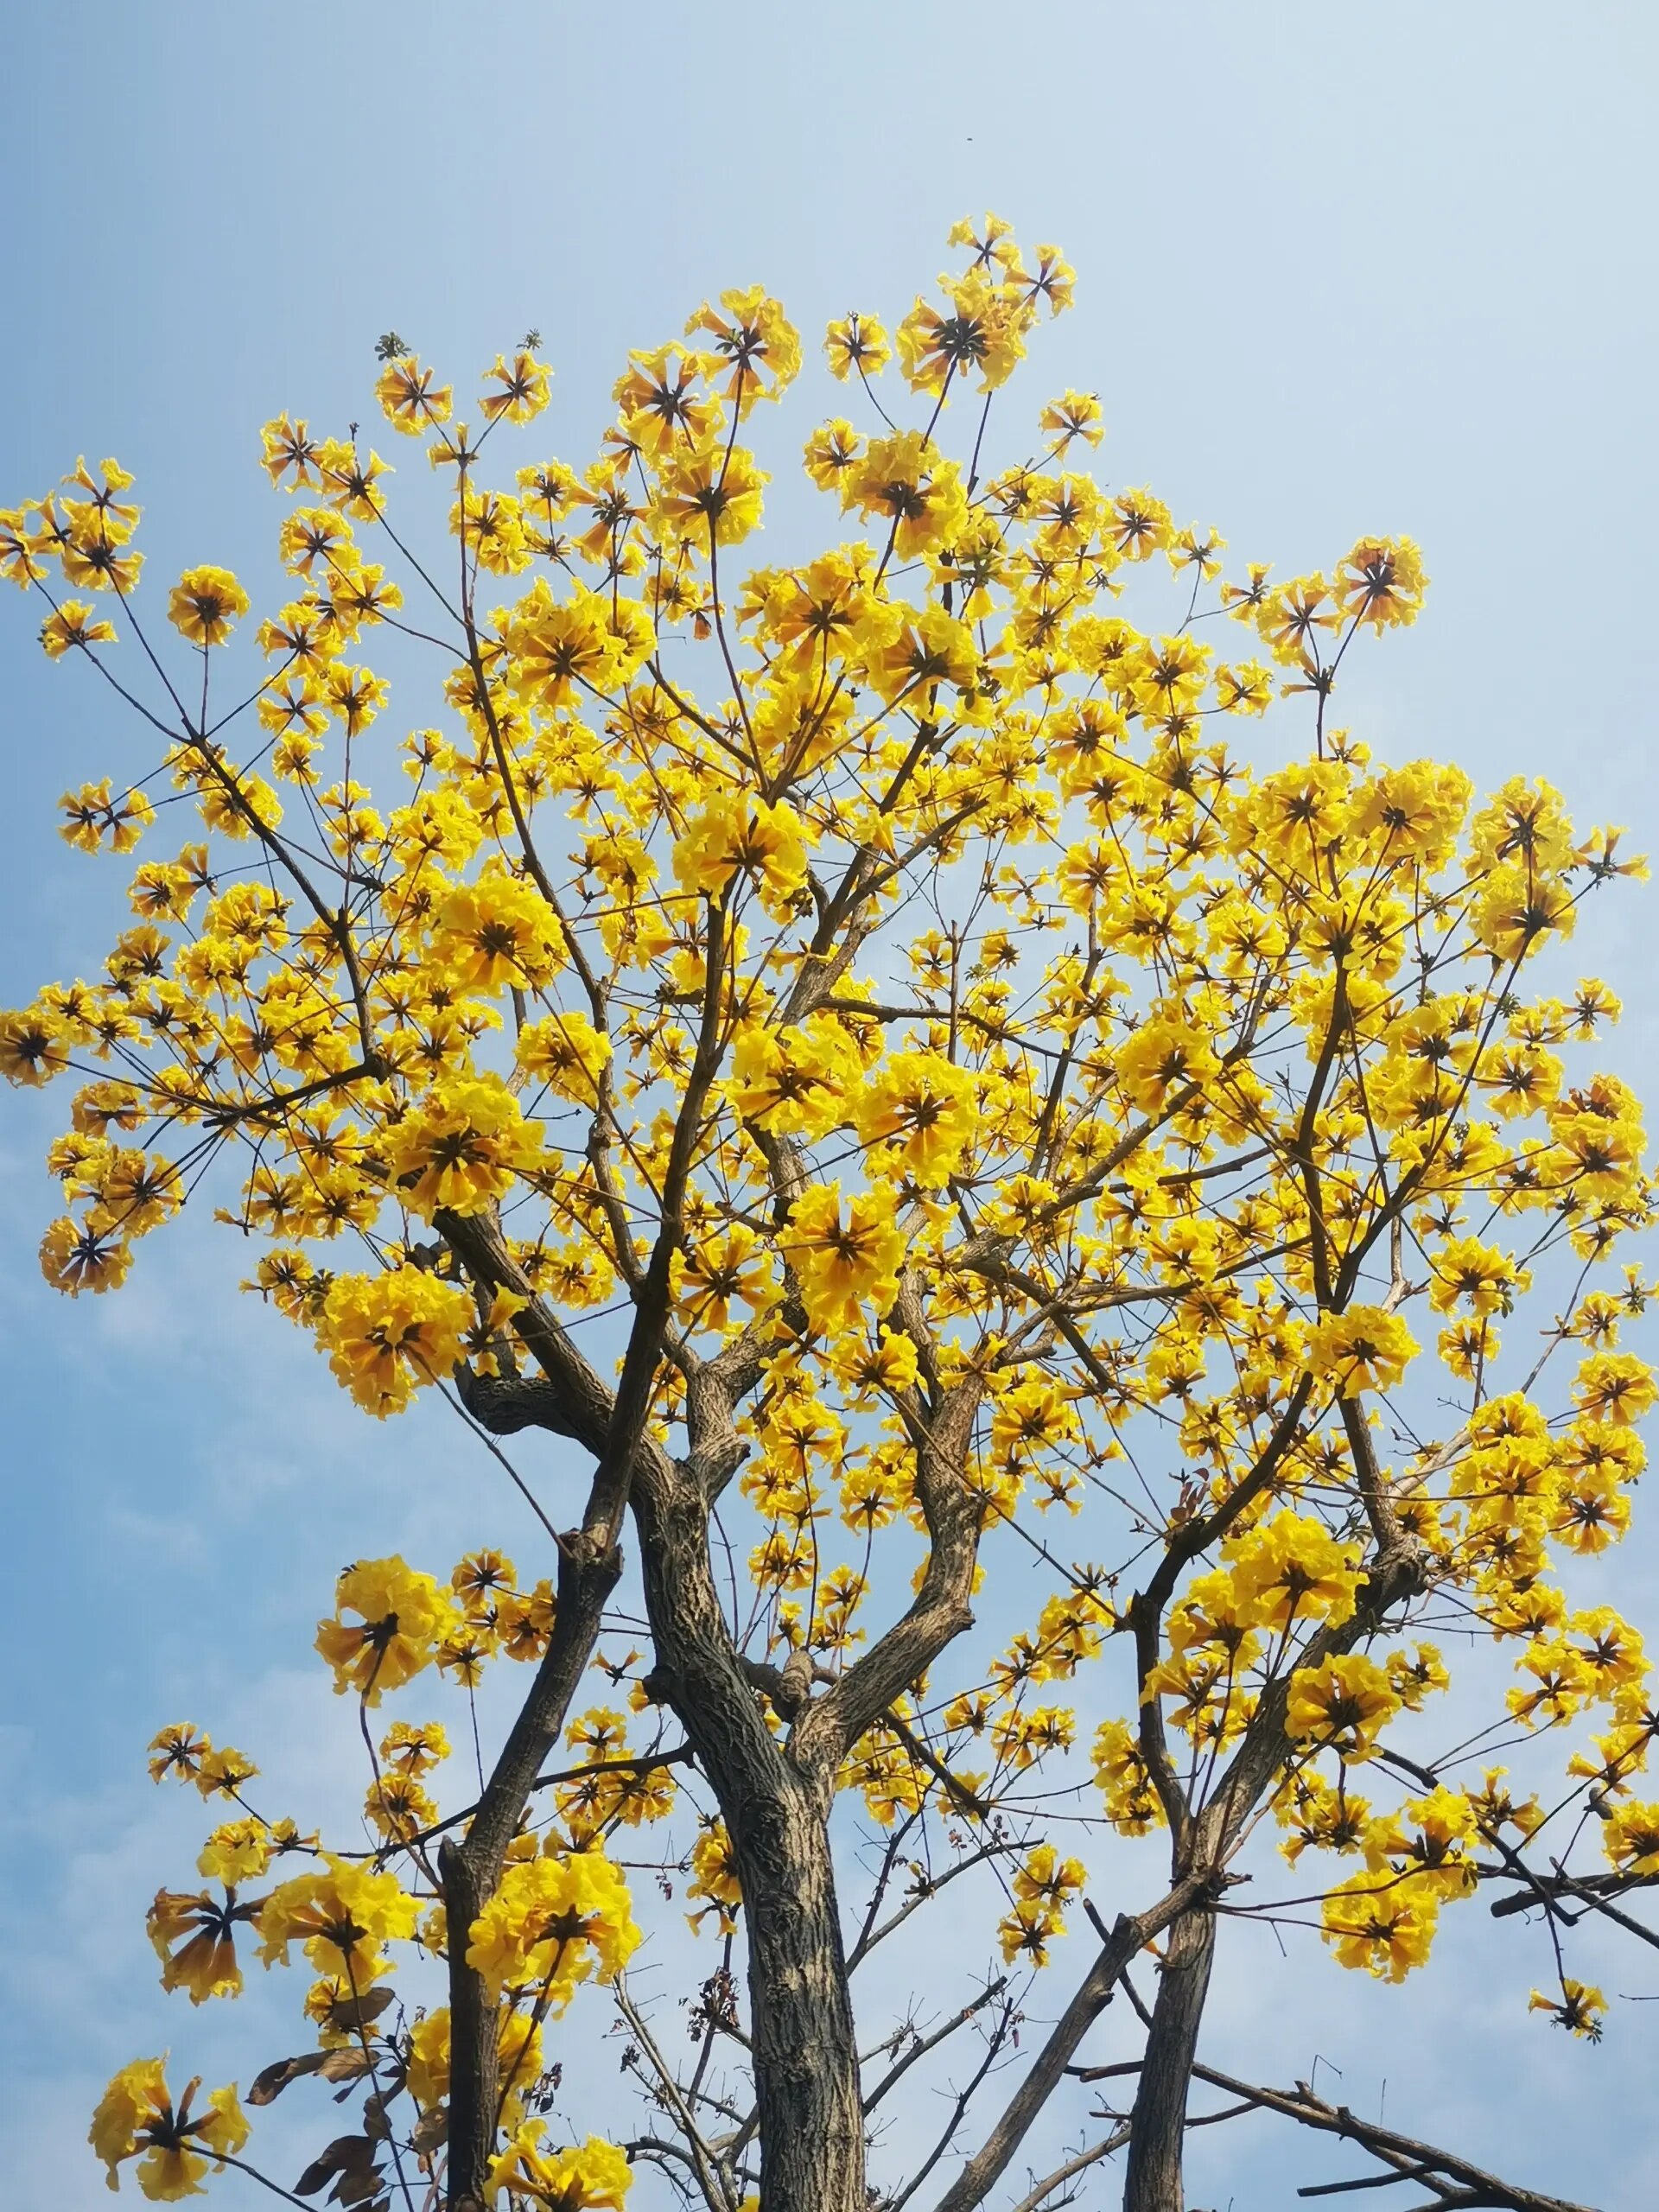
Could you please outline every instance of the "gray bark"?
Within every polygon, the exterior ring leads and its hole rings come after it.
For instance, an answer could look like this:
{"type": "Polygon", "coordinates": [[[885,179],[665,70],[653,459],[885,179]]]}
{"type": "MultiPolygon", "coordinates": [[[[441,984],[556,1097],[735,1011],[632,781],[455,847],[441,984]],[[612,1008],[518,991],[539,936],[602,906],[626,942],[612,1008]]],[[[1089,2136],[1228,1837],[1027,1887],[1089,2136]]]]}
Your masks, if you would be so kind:
{"type": "Polygon", "coordinates": [[[1123,2203],[1125,2212],[1185,2212],[1182,2152],[1187,2103],[1199,2028],[1214,1957],[1217,1920],[1207,1906],[1185,1913],[1173,1922],[1170,1930],[1132,2114],[1123,2203]]]}
{"type": "Polygon", "coordinates": [[[693,1484],[679,1479],[665,1498],[635,1493],[646,1595],[658,1662],[651,1683],[674,1708],[714,1789],[728,1828],[744,1901],[754,2087],[760,2119],[761,2200],[766,2212],[866,2212],[864,2133],[851,2010],[827,1826],[830,1794],[828,1774],[798,1764],[772,1732],[728,1630],[709,1567],[706,1503],[693,1484]]]}

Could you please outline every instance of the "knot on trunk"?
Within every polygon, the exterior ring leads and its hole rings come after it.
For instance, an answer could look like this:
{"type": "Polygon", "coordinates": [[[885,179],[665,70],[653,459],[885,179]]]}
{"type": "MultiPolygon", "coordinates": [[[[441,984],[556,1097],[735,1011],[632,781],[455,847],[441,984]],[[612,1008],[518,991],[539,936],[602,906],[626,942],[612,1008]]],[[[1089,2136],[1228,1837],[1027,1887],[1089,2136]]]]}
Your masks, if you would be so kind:
{"type": "Polygon", "coordinates": [[[740,1661],[746,1680],[766,1696],[780,1719],[791,1725],[810,1701],[815,1671],[810,1655],[803,1651],[792,1652],[782,1668],[746,1657],[740,1661]]]}

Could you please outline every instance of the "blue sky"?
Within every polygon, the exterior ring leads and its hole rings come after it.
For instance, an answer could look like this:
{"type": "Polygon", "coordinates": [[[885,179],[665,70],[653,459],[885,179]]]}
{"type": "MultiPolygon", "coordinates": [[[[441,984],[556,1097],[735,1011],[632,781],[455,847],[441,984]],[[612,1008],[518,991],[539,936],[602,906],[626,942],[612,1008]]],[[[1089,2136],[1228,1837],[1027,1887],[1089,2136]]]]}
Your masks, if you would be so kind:
{"type": "MultiPolygon", "coordinates": [[[[1652,594],[1655,134],[1650,130],[1659,17],[1642,4],[1160,5],[747,5],[314,4],[54,4],[0,19],[13,194],[0,250],[0,501],[43,492],[81,451],[136,470],[154,573],[200,559],[268,567],[276,509],[253,466],[258,423],[284,406],[331,426],[368,411],[374,336],[394,325],[461,381],[534,323],[557,371],[554,444],[582,459],[626,348],[671,336],[705,294],[764,280],[808,334],[853,305],[896,318],[939,265],[949,223],[988,207],[1065,249],[1079,273],[1077,311],[1045,338],[1033,379],[1100,390],[1109,429],[1101,467],[1224,531],[1235,554],[1294,571],[1329,561],[1364,529],[1410,531],[1434,581],[1421,625],[1364,658],[1339,715],[1390,754],[1452,753],[1484,785],[1521,771],[1559,781],[1580,820],[1628,823],[1639,847],[1656,847],[1652,594]]],[[[0,1757],[5,2132],[29,2202],[105,2201],[81,2142],[89,2104],[112,2065],[193,2025],[163,2014],[141,1921],[150,1889],[181,1877],[196,1827],[149,1791],[139,1754],[156,1726],[188,1713],[296,1772],[331,1720],[307,1647],[338,1565],[367,1548],[445,1560],[499,1524],[503,1504],[439,1414],[378,1428],[358,1418],[277,1322],[232,1294],[243,1255],[202,1227],[156,1241],[119,1300],[60,1303],[31,1259],[50,1195],[37,1163],[54,1110],[14,1096],[0,1121],[0,1358],[11,1450],[0,1533],[10,1566],[0,1757]]],[[[1282,2059],[1243,1975],[1222,1980],[1214,2045],[1304,2074],[1316,2049],[1388,2092],[1391,2116],[1614,2206],[1659,2190],[1659,2145],[1632,2094],[1650,2082],[1659,2014],[1626,2005],[1601,2053],[1569,2050],[1491,1999],[1485,1933],[1430,1990],[1365,1995],[1310,1959],[1285,2015],[1282,2059]],[[1434,2056],[1452,2034],[1473,2062],[1454,2097],[1434,2056]]],[[[33,613],[9,595],[0,605],[8,804],[0,812],[0,1002],[94,963],[109,938],[118,887],[53,835],[57,792],[131,759],[136,735],[33,645],[33,613]]],[[[1651,1090],[1659,1065],[1649,979],[1655,894],[1633,893],[1586,921],[1574,957],[1627,998],[1615,1064],[1651,1090]]],[[[1238,2212],[1278,2203],[1293,2147],[1253,2122],[1201,2183],[1238,2212]]],[[[225,2031],[228,2074],[273,2055],[266,2012],[225,2031]]],[[[1653,1594],[1659,1541],[1649,1529],[1620,1566],[1634,1602],[1653,1594]]],[[[1611,1970],[1637,1995],[1659,1981],[1628,1953],[1611,1970]]]]}

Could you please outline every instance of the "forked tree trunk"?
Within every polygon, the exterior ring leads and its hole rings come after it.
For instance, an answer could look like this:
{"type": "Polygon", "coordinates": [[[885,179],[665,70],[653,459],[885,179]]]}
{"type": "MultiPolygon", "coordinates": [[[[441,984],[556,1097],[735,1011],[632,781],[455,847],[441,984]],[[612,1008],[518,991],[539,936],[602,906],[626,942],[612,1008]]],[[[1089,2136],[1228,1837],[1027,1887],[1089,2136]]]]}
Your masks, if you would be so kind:
{"type": "Polygon", "coordinates": [[[1186,2212],[1182,2157],[1186,2106],[1199,2027],[1211,1974],[1216,1937],[1216,1919],[1210,1909],[1185,1913],[1171,1925],[1132,2117],[1123,2202],[1124,2212],[1186,2212]]]}

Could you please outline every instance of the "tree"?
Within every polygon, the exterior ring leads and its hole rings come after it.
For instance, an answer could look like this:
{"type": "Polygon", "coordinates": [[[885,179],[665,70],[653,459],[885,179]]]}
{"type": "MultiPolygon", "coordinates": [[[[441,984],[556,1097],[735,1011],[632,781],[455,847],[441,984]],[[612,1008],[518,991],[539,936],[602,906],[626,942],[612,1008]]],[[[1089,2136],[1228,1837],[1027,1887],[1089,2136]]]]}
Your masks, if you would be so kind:
{"type": "MultiPolygon", "coordinates": [[[[75,1081],[43,1268],[71,1295],[118,1287],[136,1244],[200,1191],[263,1250],[249,1288],[305,1332],[370,1415],[446,1399],[520,1493],[447,1579],[391,1556],[350,1566],[316,1639],[365,1745],[365,1834],[322,1840],[266,1802],[251,1761],[181,1723],[156,1736],[150,1762],[213,1808],[198,1888],[160,1891],[149,1917],[166,1986],[201,2004],[241,1987],[238,1943],[312,1963],[307,2046],[251,2085],[255,2107],[316,2075],[360,2101],[296,2186],[344,2204],[620,2206],[634,2172],[710,2211],[1060,2206],[1121,2151],[1129,2212],[1179,2212],[1191,2084],[1347,2138],[1447,2205],[1556,2202],[1293,2088],[1238,2082],[1197,2057],[1206,1990],[1224,1922],[1313,1923],[1341,1965],[1395,1980],[1426,1963],[1440,1915],[1492,1885],[1500,1915],[1542,1914],[1552,1968],[1534,2007],[1593,2037],[1605,2003],[1569,1972],[1570,1926],[1659,1875],[1659,1808],[1636,1792],[1658,1720],[1637,1633],[1581,1587],[1626,1526],[1653,1378],[1618,1338],[1648,1294],[1619,1249],[1653,1214],[1637,1100],[1582,1055],[1619,1009],[1603,983],[1550,984],[1580,898],[1639,865],[1519,779],[1481,804],[1455,766],[1378,764],[1328,713],[1344,657],[1417,615],[1426,582],[1409,539],[1365,537],[1326,575],[1220,582],[1222,540],[1077,465],[1103,431],[1097,398],[1067,391],[1016,465],[989,466],[990,410],[1072,272],[993,219],[952,232],[964,264],[896,328],[850,314],[824,343],[866,417],[813,430],[804,467],[861,537],[737,578],[768,480],[741,436],[797,374],[798,335],[763,290],[724,293],[675,343],[631,356],[595,461],[494,464],[550,398],[533,336],[486,375],[474,431],[399,336],[380,340],[379,405],[454,488],[446,558],[401,519],[378,453],[283,417],[264,431],[286,582],[245,682],[226,683],[249,593],[218,566],[187,570],[159,627],[142,612],[129,478],[111,461],[0,518],[0,565],[49,603],[41,643],[120,695],[161,749],[158,766],[66,795],[66,838],[127,855],[170,805],[197,817],[177,858],[142,860],[105,971],[0,1018],[0,1065],[15,1084],[75,1081]],[[645,2103],[576,2146],[550,2125],[563,2014],[618,2011],[645,2103]],[[858,1969],[931,1916],[961,1987],[854,2031],[858,1969]],[[688,2058],[670,2053],[628,1966],[646,1923],[666,1950],[687,1902],[702,1942],[688,2058]],[[1121,2074],[1129,2104],[1045,2178],[1020,2168],[1033,2125],[1121,2074]],[[1435,1755],[1419,1715],[1449,1684],[1433,1632],[1473,1630],[1474,1741],[1435,1755]],[[1283,693],[1311,726],[1301,758],[1253,774],[1222,734],[1283,693]],[[474,1783],[448,1746],[484,1677],[522,1688],[474,1783]],[[391,772],[387,681],[353,658],[371,632],[429,687],[391,772]],[[880,2141],[899,2082],[949,2085],[937,2142],[880,2141]],[[1091,1851],[1134,1838],[1142,1887],[1109,1922],[1089,1894],[1091,1851]],[[1145,2026],[1132,2064],[1090,2064],[1089,2031],[1119,1994],[1145,2026]],[[1479,1762],[1498,1736],[1523,1751],[1543,1796],[1479,1762]],[[658,1853],[662,1891],[624,1878],[621,1841],[658,1853]],[[1219,658],[1213,625],[1230,616],[1257,658],[1219,658]],[[966,451],[942,442],[949,397],[968,400],[966,451]],[[1535,1281],[1537,1334],[1502,1350],[1535,1281]]],[[[92,2139],[152,2197],[188,2194],[213,2164],[256,2174],[234,2090],[199,2104],[142,2060],[110,2085],[92,2139]]]]}

